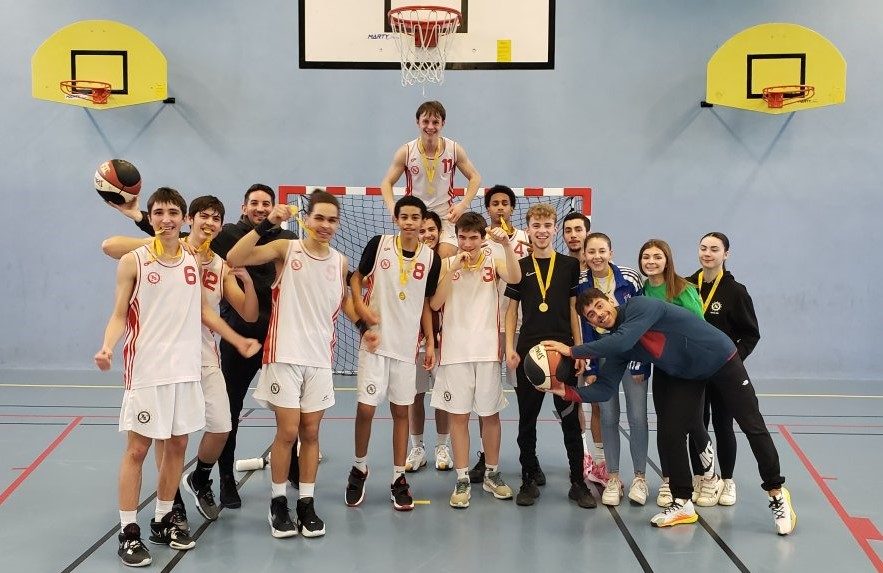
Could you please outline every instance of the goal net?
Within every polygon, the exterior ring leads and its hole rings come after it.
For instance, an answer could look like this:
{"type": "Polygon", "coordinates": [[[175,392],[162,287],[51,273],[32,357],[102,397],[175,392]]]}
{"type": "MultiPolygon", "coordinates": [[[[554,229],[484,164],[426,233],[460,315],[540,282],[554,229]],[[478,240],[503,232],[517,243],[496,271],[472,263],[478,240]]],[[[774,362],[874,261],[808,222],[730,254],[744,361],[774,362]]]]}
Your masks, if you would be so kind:
{"type": "MultiPolygon", "coordinates": [[[[330,245],[347,256],[352,271],[357,267],[365,246],[372,237],[379,234],[394,234],[396,230],[392,217],[386,209],[379,187],[348,187],[293,185],[282,185],[278,192],[280,202],[298,206],[304,213],[306,209],[309,193],[318,188],[334,194],[341,203],[340,227],[330,245]]],[[[525,215],[529,207],[535,203],[546,202],[556,207],[559,229],[555,239],[555,247],[558,252],[567,252],[560,229],[561,220],[570,212],[579,212],[591,217],[591,189],[584,187],[546,188],[513,188],[517,199],[511,223],[518,228],[526,228],[525,215]]],[[[341,314],[336,327],[337,340],[333,368],[335,374],[355,375],[357,369],[359,338],[354,326],[341,314]]],[[[480,189],[470,205],[470,210],[480,213],[490,222],[483,201],[484,189],[480,189]]],[[[404,188],[394,188],[394,193],[397,198],[405,194],[404,188]]],[[[462,198],[464,189],[456,188],[455,195],[462,198]]]]}

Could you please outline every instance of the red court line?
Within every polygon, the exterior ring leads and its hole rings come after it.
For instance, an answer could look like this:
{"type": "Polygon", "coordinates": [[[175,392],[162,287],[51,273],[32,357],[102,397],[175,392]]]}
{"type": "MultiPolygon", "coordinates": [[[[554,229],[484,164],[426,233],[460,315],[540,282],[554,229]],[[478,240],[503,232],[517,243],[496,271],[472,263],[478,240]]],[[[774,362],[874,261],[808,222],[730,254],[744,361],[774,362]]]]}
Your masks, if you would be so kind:
{"type": "Polygon", "coordinates": [[[843,522],[867,556],[877,571],[883,571],[883,561],[877,554],[869,542],[870,540],[879,541],[883,540],[883,536],[871,520],[865,517],[857,517],[849,515],[838,498],[830,488],[808,457],[799,446],[794,438],[784,425],[778,425],[779,432],[786,440],[802,462],[811,476],[843,522]]]}
{"type": "Polygon", "coordinates": [[[18,478],[0,494],[0,505],[2,505],[11,495],[49,455],[83,420],[84,416],[76,416],[70,423],[42,453],[20,474],[18,478]]]}

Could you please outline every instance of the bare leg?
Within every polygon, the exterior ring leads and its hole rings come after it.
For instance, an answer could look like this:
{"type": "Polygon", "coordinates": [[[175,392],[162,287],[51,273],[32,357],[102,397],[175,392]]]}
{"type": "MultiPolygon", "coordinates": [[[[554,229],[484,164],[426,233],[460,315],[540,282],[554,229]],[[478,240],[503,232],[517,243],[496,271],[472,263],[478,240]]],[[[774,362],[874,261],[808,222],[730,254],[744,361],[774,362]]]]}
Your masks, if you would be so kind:
{"type": "Polygon", "coordinates": [[[136,511],[138,507],[141,487],[143,463],[150,447],[152,439],[129,430],[127,437],[127,445],[120,464],[118,486],[118,502],[120,511],[136,511]]]}
{"type": "MultiPolygon", "coordinates": [[[[371,433],[372,423],[376,407],[359,402],[357,405],[355,428],[355,456],[361,458],[367,456],[371,433]]],[[[406,441],[407,439],[407,422],[406,424],[406,441]]],[[[403,460],[402,465],[405,465],[403,460]]]]}

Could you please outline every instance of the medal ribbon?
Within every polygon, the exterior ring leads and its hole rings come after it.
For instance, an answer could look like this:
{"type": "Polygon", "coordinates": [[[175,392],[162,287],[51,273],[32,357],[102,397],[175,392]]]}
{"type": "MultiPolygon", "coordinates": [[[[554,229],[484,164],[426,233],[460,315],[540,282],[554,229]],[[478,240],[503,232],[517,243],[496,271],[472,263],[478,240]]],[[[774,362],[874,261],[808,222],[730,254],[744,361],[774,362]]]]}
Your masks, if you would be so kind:
{"type": "Polygon", "coordinates": [[[442,152],[441,140],[435,157],[429,158],[425,152],[422,145],[422,141],[418,139],[417,146],[426,174],[427,172],[428,182],[433,183],[437,166],[436,163],[442,152]]]}
{"type": "Polygon", "coordinates": [[[401,239],[400,235],[395,235],[395,249],[398,259],[400,283],[403,287],[406,286],[410,275],[414,269],[419,251],[422,247],[422,243],[418,242],[417,249],[412,259],[410,259],[410,264],[409,268],[405,269],[403,250],[401,244],[401,239]]]}
{"type": "Polygon", "coordinates": [[[553,251],[550,258],[548,273],[544,281],[541,274],[540,268],[534,255],[531,255],[533,266],[536,272],[536,279],[539,285],[540,293],[544,304],[546,301],[546,294],[550,285],[556,258],[556,252],[553,251]]]}
{"type": "MultiPolygon", "coordinates": [[[[702,300],[702,306],[703,314],[706,312],[723,277],[723,271],[721,270],[714,280],[712,287],[706,299],[702,300]]],[[[698,283],[700,294],[700,298],[702,298],[701,293],[701,289],[703,282],[703,271],[700,271],[698,277],[698,283]]]]}

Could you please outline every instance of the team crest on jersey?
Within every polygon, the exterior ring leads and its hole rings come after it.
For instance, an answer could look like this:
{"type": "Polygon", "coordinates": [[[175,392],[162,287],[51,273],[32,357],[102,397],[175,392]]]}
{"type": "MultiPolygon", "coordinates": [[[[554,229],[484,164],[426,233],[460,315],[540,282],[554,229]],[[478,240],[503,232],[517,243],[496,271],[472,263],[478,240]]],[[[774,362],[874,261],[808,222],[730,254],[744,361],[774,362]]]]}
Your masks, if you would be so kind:
{"type": "Polygon", "coordinates": [[[138,422],[142,424],[146,424],[150,421],[151,417],[149,412],[145,411],[142,411],[138,413],[137,418],[138,422]]]}
{"type": "Polygon", "coordinates": [[[714,301],[711,305],[710,310],[714,313],[719,313],[722,308],[722,304],[718,301],[714,301]]]}
{"type": "Polygon", "coordinates": [[[326,266],[323,271],[326,280],[331,281],[335,281],[338,276],[338,270],[330,266],[326,266]]]}
{"type": "Polygon", "coordinates": [[[148,282],[152,284],[156,284],[160,282],[161,278],[159,273],[155,272],[150,272],[147,277],[148,282]]]}
{"type": "Polygon", "coordinates": [[[279,384],[275,382],[271,384],[270,389],[271,393],[275,395],[275,394],[279,394],[280,390],[280,388],[279,384]]]}
{"type": "Polygon", "coordinates": [[[446,402],[450,402],[452,400],[452,396],[450,392],[449,391],[445,391],[443,395],[443,397],[446,402]]]}
{"type": "Polygon", "coordinates": [[[373,384],[368,384],[366,388],[367,393],[370,395],[374,395],[376,392],[376,386],[373,384]]]}
{"type": "Polygon", "coordinates": [[[291,261],[291,266],[292,270],[297,271],[301,269],[303,265],[301,261],[296,259],[295,259],[291,261]]]}
{"type": "Polygon", "coordinates": [[[461,275],[461,272],[458,270],[459,271],[455,271],[452,276],[452,281],[456,281],[460,279],[461,275]]]}
{"type": "Polygon", "coordinates": [[[492,251],[490,247],[485,247],[483,250],[483,251],[486,256],[490,256],[492,255],[492,251]]]}
{"type": "Polygon", "coordinates": [[[412,165],[410,168],[411,173],[414,175],[420,174],[419,173],[419,167],[416,165],[412,165]]]}
{"type": "Polygon", "coordinates": [[[380,264],[381,268],[385,270],[390,268],[391,264],[390,260],[385,258],[381,260],[380,264]]]}

